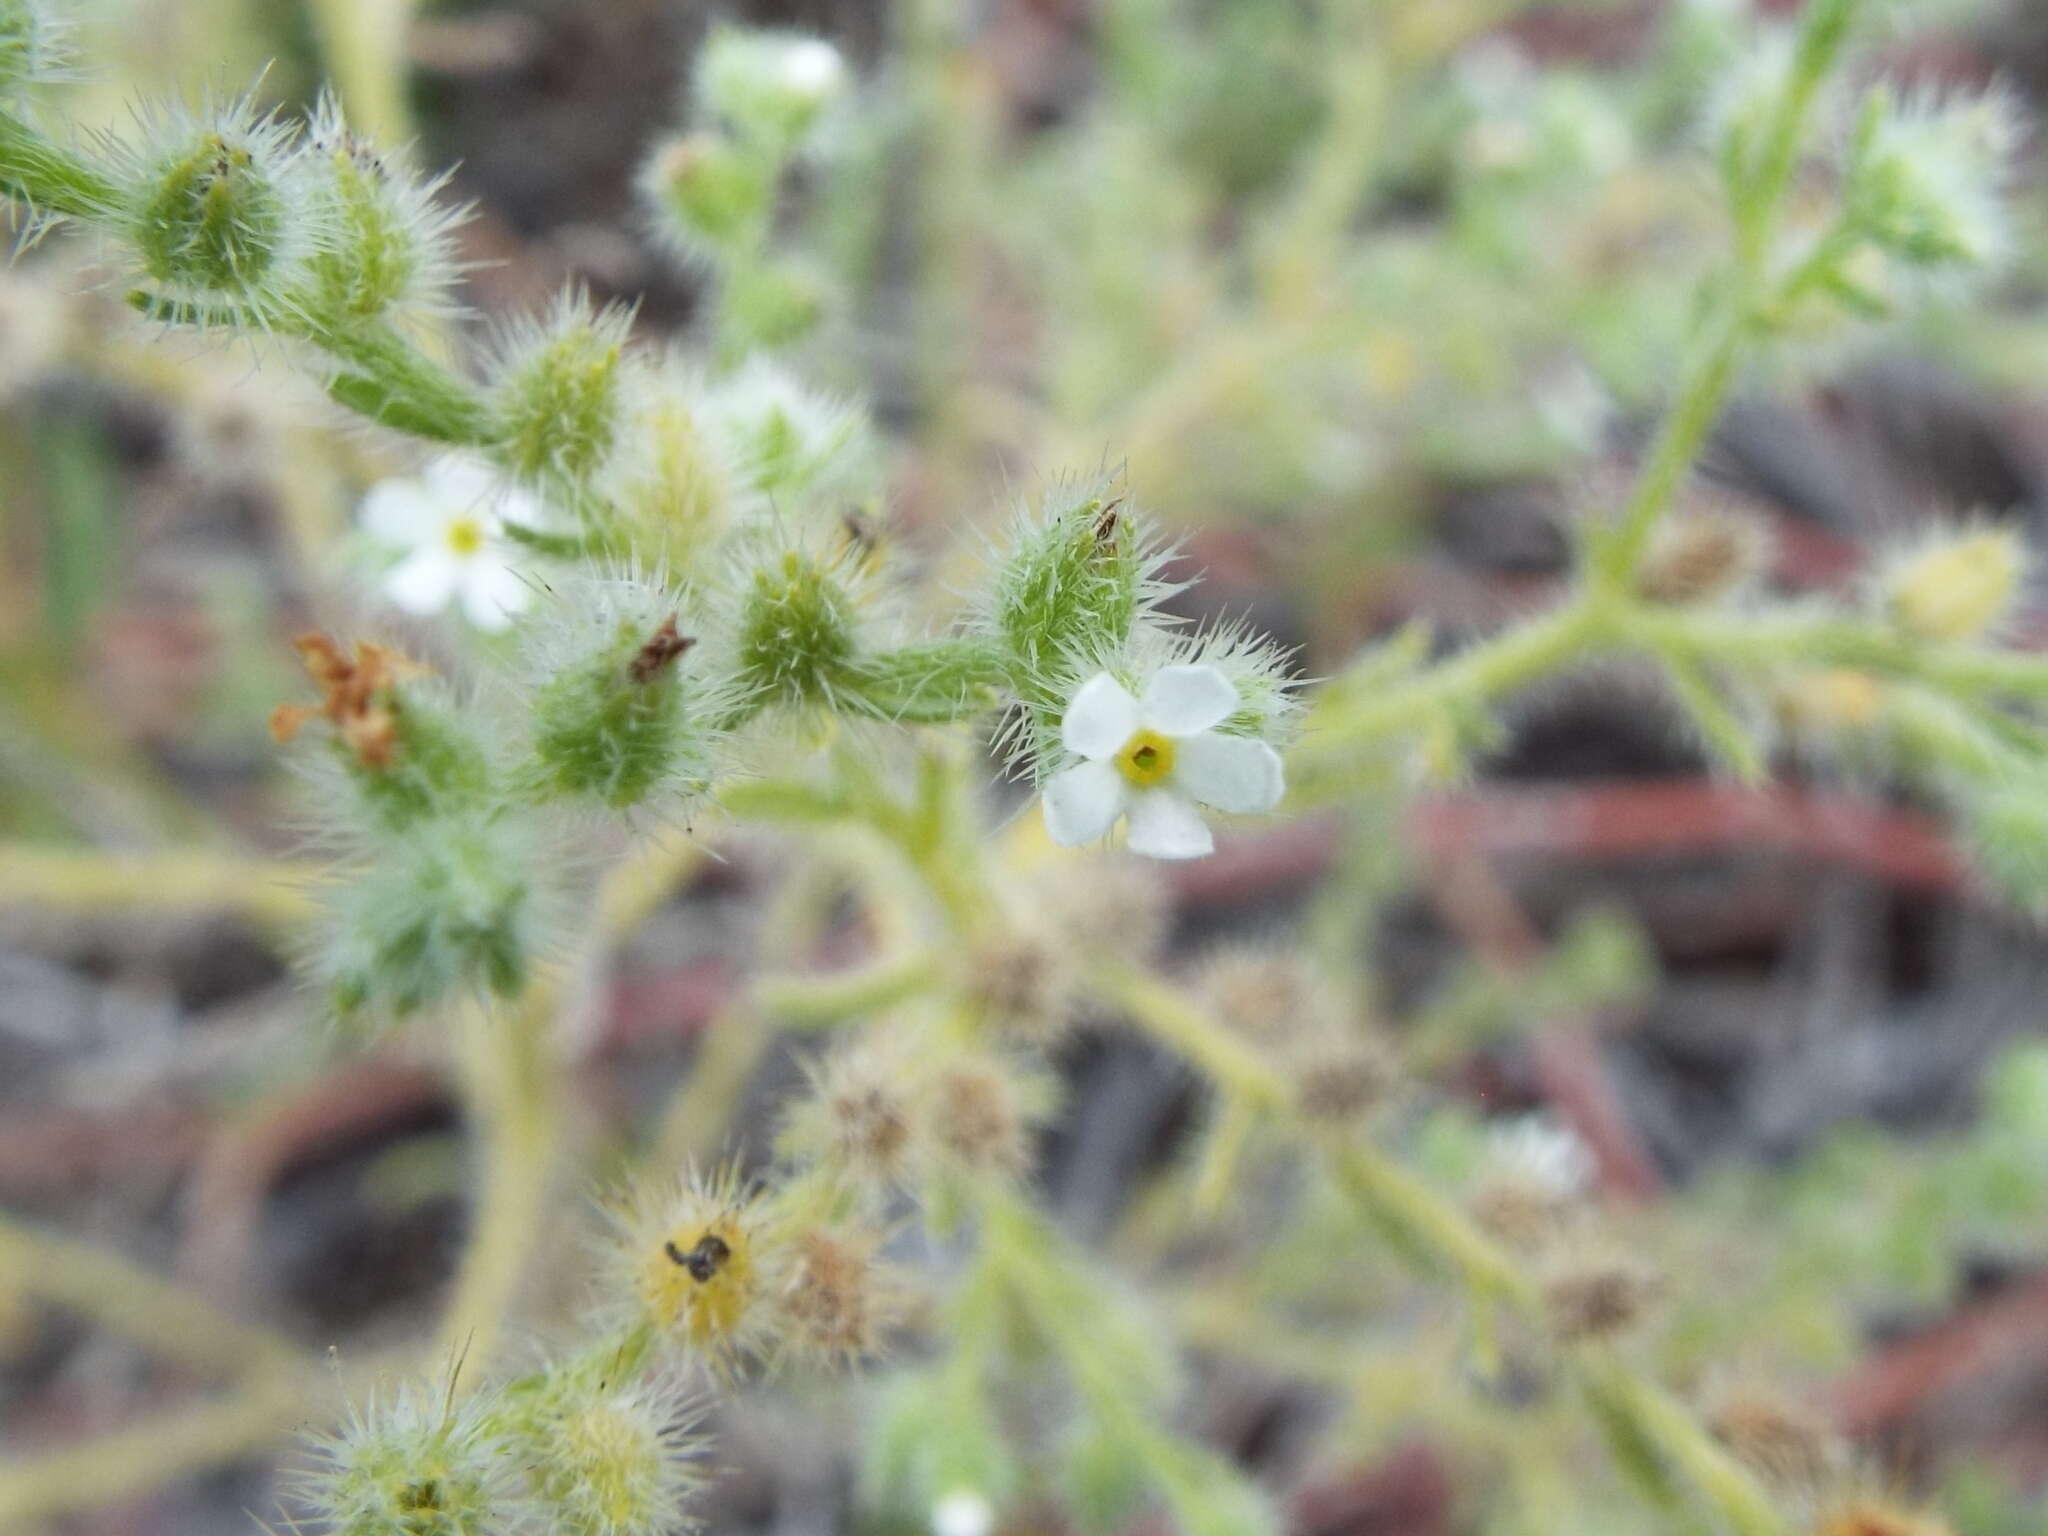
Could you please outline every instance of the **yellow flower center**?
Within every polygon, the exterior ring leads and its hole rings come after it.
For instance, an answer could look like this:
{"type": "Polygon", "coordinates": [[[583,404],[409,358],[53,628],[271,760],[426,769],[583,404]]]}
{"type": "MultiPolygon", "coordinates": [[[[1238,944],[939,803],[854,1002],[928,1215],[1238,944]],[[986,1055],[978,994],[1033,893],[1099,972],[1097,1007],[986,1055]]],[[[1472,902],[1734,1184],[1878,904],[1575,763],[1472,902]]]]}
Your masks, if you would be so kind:
{"type": "Polygon", "coordinates": [[[1158,784],[1170,774],[1174,765],[1175,749],[1171,739],[1151,729],[1141,729],[1130,737],[1115,758],[1118,769],[1130,782],[1140,787],[1148,787],[1158,784]]]}
{"type": "Polygon", "coordinates": [[[486,538],[482,525],[475,518],[463,517],[452,520],[447,526],[445,535],[448,546],[452,552],[459,556],[466,557],[476,555],[483,547],[486,538]]]}

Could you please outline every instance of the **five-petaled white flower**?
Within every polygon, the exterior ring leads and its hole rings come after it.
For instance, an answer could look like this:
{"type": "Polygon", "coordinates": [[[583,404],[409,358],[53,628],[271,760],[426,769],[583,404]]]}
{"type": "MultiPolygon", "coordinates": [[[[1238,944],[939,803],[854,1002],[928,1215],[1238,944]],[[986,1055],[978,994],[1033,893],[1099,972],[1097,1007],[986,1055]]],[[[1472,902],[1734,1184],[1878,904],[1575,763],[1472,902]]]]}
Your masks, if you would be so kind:
{"type": "Polygon", "coordinates": [[[1053,841],[1069,847],[1104,837],[1120,817],[1129,816],[1129,849],[1159,859],[1199,858],[1213,851],[1213,838],[1196,807],[1203,804],[1229,813],[1272,810],[1284,791],[1280,756],[1264,741],[1214,730],[1241,707],[1237,689],[1221,671],[1208,665],[1172,665],[1155,671],[1138,699],[1107,673],[1097,674],[1079,689],[1062,717],[1064,747],[1083,760],[1053,776],[1043,790],[1046,824],[1053,841]]]}
{"type": "Polygon", "coordinates": [[[546,527],[545,511],[535,497],[506,482],[483,461],[466,454],[444,454],[417,476],[383,480],[369,489],[361,506],[362,521],[373,538],[405,552],[384,578],[383,589],[392,602],[410,614],[434,614],[458,598],[468,620],[480,630],[501,631],[531,602],[532,590],[513,564],[514,551],[502,533],[507,519],[529,527],[546,527]]]}

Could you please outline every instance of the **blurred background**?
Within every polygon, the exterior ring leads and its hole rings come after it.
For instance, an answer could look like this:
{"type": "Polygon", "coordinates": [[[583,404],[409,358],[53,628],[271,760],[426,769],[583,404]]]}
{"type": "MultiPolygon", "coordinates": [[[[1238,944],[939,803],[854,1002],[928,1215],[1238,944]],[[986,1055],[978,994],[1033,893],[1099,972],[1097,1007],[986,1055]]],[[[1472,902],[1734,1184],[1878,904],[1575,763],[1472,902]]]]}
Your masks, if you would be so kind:
{"type": "MultiPolygon", "coordinates": [[[[462,231],[476,335],[572,282],[632,302],[648,338],[701,330],[703,288],[650,237],[633,188],[646,148],[682,120],[691,49],[714,19],[806,27],[840,44],[860,85],[831,151],[789,190],[770,291],[729,295],[722,323],[765,329],[792,291],[818,316],[787,352],[809,379],[868,402],[888,445],[887,534],[940,570],[1017,488],[1114,467],[1207,573],[1198,616],[1249,614],[1322,674],[1417,617],[1452,644],[1555,596],[1582,516],[1614,503],[1660,402],[1721,217],[1702,147],[1735,0],[849,0],[809,5],[568,0],[80,0],[70,112],[113,123],[137,94],[232,88],[267,64],[262,95],[300,105],[331,75],[365,127],[442,165],[478,216],[462,231]]],[[[1875,761],[1800,750],[1802,721],[1841,700],[1789,701],[1782,784],[1751,790],[1712,777],[1649,683],[1617,668],[1524,698],[1475,771],[1373,833],[1374,968],[1437,1101],[1412,1140],[1433,1175],[1456,1182],[1513,1137],[1620,1211],[1675,1283],[1655,1350],[1682,1380],[1751,1369],[1794,1387],[1865,1452],[1875,1487],[1936,1494],[1963,1536],[2042,1536],[2048,1513],[2048,938],[1974,882],[1931,811],[1875,761]]],[[[254,350],[161,335],[128,312],[86,243],[54,233],[0,274],[0,1202],[318,1349],[371,1360],[428,1330],[466,1231],[466,1125],[431,1052],[335,1037],[290,971],[304,899],[276,879],[305,854],[265,719],[298,691],[289,637],[345,602],[356,500],[406,461],[254,350]]],[[[1780,590],[1853,589],[1880,550],[1973,517],[2042,537],[2048,494],[2048,209],[2034,136],[2022,151],[2017,262],[1992,291],[1858,343],[1785,347],[1727,412],[1694,496],[1760,531],[1780,590]]],[[[1513,1457],[1514,1427],[1448,1401],[1458,1347],[1391,1264],[1334,1275],[1247,1227],[1216,1269],[1192,1427],[1258,1473],[1304,1536],[1435,1536],[1494,1528],[1470,1473],[1513,1457]],[[1233,1295],[1369,1310],[1374,1364],[1342,1388],[1233,1331],[1233,1295]]],[[[579,1049],[573,1093],[600,1167],[692,1067],[695,1033],[737,984],[791,859],[773,839],[737,837],[619,955],[579,1049]]],[[[1197,1124],[1193,1082],[1144,1044],[1085,1029],[1064,1052],[1068,1101],[1039,1165],[1060,1220],[1107,1251],[1167,1264],[1146,1200],[1197,1124]]],[[[0,1440],[19,1458],[174,1413],[206,1388],[144,1347],[11,1290],[0,1262],[0,1440]]],[[[786,1533],[887,1527],[854,1501],[846,1400],[760,1389],[725,1411],[712,1528],[786,1533]]],[[[1330,822],[1286,820],[1166,879],[1175,951],[1286,934],[1338,860],[1330,822]]],[[[1930,91],[2000,80],[2038,120],[2048,88],[2048,12],[2035,0],[1901,0],[1873,68],[1930,91]]],[[[244,1533],[276,1509],[277,1446],[247,1433],[193,1474],[46,1527],[78,1533],[244,1533]]],[[[748,1091],[765,1112],[797,1070],[773,1053],[748,1091]]],[[[1586,1531],[1691,1529],[1621,1514],[1586,1531]]],[[[2017,640],[2048,638],[2032,605],[2017,640]]]]}

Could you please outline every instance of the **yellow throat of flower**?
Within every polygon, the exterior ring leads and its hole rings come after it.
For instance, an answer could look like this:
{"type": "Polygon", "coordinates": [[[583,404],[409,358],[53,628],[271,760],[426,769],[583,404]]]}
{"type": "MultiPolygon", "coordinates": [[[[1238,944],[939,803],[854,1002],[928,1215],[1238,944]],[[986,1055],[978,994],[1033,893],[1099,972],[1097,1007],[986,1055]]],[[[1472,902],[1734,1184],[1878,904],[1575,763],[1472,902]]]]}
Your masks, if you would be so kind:
{"type": "Polygon", "coordinates": [[[1119,770],[1128,781],[1141,788],[1159,784],[1172,772],[1175,758],[1175,748],[1172,739],[1150,729],[1141,729],[1132,735],[1118,753],[1115,760],[1119,770]]]}
{"type": "Polygon", "coordinates": [[[485,540],[484,529],[479,521],[468,516],[452,520],[446,527],[445,536],[449,549],[458,556],[467,557],[477,554],[483,547],[485,540]]]}

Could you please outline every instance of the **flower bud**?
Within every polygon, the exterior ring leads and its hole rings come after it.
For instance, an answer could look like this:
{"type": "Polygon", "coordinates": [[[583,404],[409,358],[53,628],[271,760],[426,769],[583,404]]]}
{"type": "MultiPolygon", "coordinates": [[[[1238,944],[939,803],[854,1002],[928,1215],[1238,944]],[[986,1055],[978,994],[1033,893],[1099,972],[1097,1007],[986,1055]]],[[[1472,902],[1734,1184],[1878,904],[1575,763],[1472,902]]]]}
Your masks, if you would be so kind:
{"type": "Polygon", "coordinates": [[[552,483],[574,494],[584,490],[611,454],[620,432],[628,314],[616,308],[594,310],[586,294],[563,294],[544,321],[525,321],[511,330],[498,346],[490,403],[497,453],[508,470],[528,482],[552,483]]]}
{"type": "Polygon", "coordinates": [[[1050,1105],[1046,1083],[998,1056],[962,1055],[935,1072],[926,1102],[930,1145],[943,1165],[972,1174],[1018,1174],[1028,1166],[1032,1153],[1031,1130],[1050,1105]]]}
{"type": "Polygon", "coordinates": [[[1885,600],[1893,620],[1917,639],[1966,644],[1984,638],[2007,612],[2024,575],[2025,553],[2021,538],[2009,529],[1983,529],[1930,545],[1893,565],[1885,578],[1885,600]]]}
{"type": "Polygon", "coordinates": [[[1870,96],[1845,175],[1845,197],[1850,217],[1879,249],[1908,269],[1928,277],[1965,274],[1998,264],[2008,253],[2013,239],[2003,186],[2020,133],[2019,115],[2008,98],[1997,92],[1947,98],[1925,95],[1901,102],[1884,86],[1870,96]]]}
{"type": "Polygon", "coordinates": [[[315,968],[327,977],[337,1013],[403,1018],[457,994],[511,996],[520,992],[537,946],[543,903],[533,872],[543,864],[526,829],[507,817],[430,818],[411,825],[406,836],[381,844],[329,896],[331,911],[326,941],[315,953],[315,968]]]}
{"type": "Polygon", "coordinates": [[[341,1432],[312,1441],[313,1465],[291,1478],[295,1497],[322,1529],[338,1536],[464,1536],[506,1528],[520,1513],[518,1496],[511,1482],[512,1456],[492,1424],[490,1399],[478,1395],[460,1403],[444,1400],[445,1394],[406,1390],[386,1410],[352,1411],[341,1432]]]}
{"type": "Polygon", "coordinates": [[[259,114],[247,96],[223,106],[207,105],[197,116],[171,111],[144,120],[139,142],[127,148],[117,180],[122,189],[121,226],[144,271],[170,298],[223,301],[273,311],[293,300],[312,254],[325,244],[326,226],[311,196],[308,168],[291,129],[270,114],[259,114]]]}
{"type": "Polygon", "coordinates": [[[447,293],[457,275],[452,236],[467,211],[443,208],[434,200],[447,177],[421,182],[349,130],[334,97],[321,101],[308,134],[308,157],[317,175],[313,182],[315,209],[332,231],[331,243],[312,256],[307,304],[317,316],[345,321],[367,320],[390,313],[431,314],[447,308],[447,293]]]}
{"type": "Polygon", "coordinates": [[[784,507],[803,498],[857,500],[873,489],[873,451],[868,424],[860,412],[804,386],[781,367],[758,357],[708,391],[703,407],[705,421],[747,486],[784,507]]]}
{"type": "Polygon", "coordinates": [[[675,1394],[655,1387],[621,1385],[586,1364],[552,1371],[503,1414],[509,1450],[524,1470],[532,1499],[546,1511],[547,1528],[564,1536],[663,1536],[690,1526],[685,1505],[703,1480],[691,1458],[697,1447],[689,1431],[693,1414],[675,1394]]]}
{"type": "Polygon", "coordinates": [[[543,797],[593,801],[619,811],[657,799],[676,800],[703,792],[710,782],[714,736],[709,722],[725,715],[726,707],[689,667],[695,626],[684,619],[681,597],[661,584],[628,576],[580,574],[559,580],[542,612],[531,626],[521,671],[542,681],[532,697],[534,788],[543,797]]]}
{"type": "Polygon", "coordinates": [[[1049,703],[1064,683],[1064,674],[1083,662],[1122,652],[1140,618],[1178,587],[1163,581],[1160,572],[1171,555],[1141,516],[1101,485],[1049,490],[1037,511],[1022,513],[983,601],[983,625],[1006,653],[1011,672],[1025,688],[1049,703]]]}
{"type": "Polygon", "coordinates": [[[844,561],[832,561],[796,547],[770,545],[741,578],[737,600],[734,683],[741,699],[754,703],[833,705],[850,678],[858,651],[859,589],[844,561]]]}
{"type": "Polygon", "coordinates": [[[720,27],[708,37],[697,59],[696,88],[701,104],[743,136],[781,152],[800,141],[845,89],[845,64],[836,47],[821,39],[792,33],[720,27]]]}
{"type": "Polygon", "coordinates": [[[638,174],[637,188],[657,233],[684,265],[718,265],[750,248],[769,217],[775,182],[771,168],[734,140],[715,132],[697,132],[658,143],[638,174]]]}
{"type": "Polygon", "coordinates": [[[811,269],[786,262],[759,259],[737,265],[726,273],[721,294],[723,318],[732,346],[784,349],[814,332],[825,311],[826,287],[811,269]]]}

